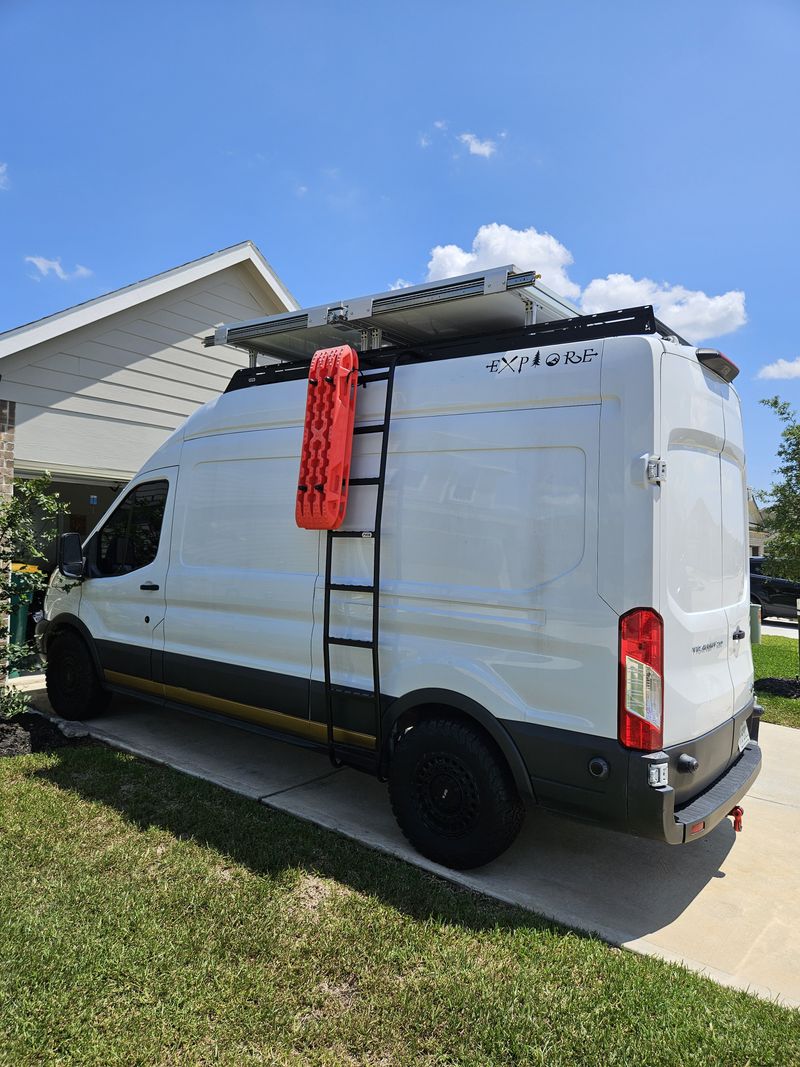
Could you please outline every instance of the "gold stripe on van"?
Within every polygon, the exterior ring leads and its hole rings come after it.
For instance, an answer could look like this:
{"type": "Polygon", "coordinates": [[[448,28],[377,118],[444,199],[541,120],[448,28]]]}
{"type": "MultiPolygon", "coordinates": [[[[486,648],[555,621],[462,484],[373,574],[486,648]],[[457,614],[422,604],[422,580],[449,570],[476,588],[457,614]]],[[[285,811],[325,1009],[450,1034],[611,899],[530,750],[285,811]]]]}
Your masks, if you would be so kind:
{"type": "Polygon", "coordinates": [[[105,670],[104,674],[107,681],[112,684],[138,690],[146,693],[163,697],[164,695],[164,684],[119,672],[109,670],[105,670]]]}
{"type": "MultiPolygon", "coordinates": [[[[105,677],[110,683],[164,697],[169,700],[257,723],[261,725],[295,734],[324,744],[327,740],[327,726],[323,723],[307,720],[283,713],[225,699],[179,687],[163,684],[117,672],[105,670],[105,677]]],[[[375,749],[375,737],[361,732],[334,727],[334,740],[341,743],[375,749]]]]}

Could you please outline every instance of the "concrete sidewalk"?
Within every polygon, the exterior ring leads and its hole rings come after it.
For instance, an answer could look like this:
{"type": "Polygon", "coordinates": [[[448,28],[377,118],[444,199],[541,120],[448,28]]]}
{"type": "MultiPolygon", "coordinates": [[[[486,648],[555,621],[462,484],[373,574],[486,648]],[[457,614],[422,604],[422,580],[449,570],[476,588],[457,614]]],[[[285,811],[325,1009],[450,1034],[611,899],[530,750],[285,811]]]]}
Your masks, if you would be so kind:
{"type": "MultiPolygon", "coordinates": [[[[800,899],[800,861],[796,844],[800,833],[800,731],[765,724],[760,728],[765,767],[751,794],[745,798],[745,831],[736,836],[728,819],[705,838],[684,847],[673,847],[601,830],[532,809],[518,841],[505,855],[477,872],[452,872],[421,858],[401,836],[391,812],[385,786],[354,770],[333,770],[324,755],[278,742],[228,723],[116,697],[109,714],[85,724],[91,736],[112,746],[218,784],[274,808],[311,821],[434,872],[447,879],[634,950],[681,963],[722,983],[800,1007],[800,925],[795,917],[800,899]]],[[[44,692],[32,690],[33,704],[49,711],[44,692]]]]}

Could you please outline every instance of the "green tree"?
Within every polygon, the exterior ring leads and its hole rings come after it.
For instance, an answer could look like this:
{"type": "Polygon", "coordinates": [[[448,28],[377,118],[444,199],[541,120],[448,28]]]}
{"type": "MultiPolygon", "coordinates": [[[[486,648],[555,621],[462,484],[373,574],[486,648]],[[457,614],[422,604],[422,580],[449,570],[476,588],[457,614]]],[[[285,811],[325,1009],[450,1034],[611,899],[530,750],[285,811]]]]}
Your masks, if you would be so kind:
{"type": "Polygon", "coordinates": [[[11,644],[8,635],[8,620],[15,601],[29,602],[35,591],[46,584],[46,576],[42,570],[24,569],[12,571],[12,563],[40,564],[45,562],[43,550],[56,533],[58,515],[66,511],[66,506],[51,489],[50,476],[45,474],[39,478],[20,480],[15,483],[13,495],[0,501],[0,718],[10,717],[25,709],[26,702],[24,695],[7,686],[8,672],[23,663],[35,652],[31,644],[11,644]]]}
{"type": "Polygon", "coordinates": [[[758,494],[766,509],[764,516],[765,531],[768,535],[768,553],[770,560],[770,572],[776,576],[800,581],[800,426],[796,413],[788,403],[776,396],[761,400],[762,404],[772,409],[783,424],[781,443],[777,451],[778,465],[774,473],[778,477],[768,491],[758,494]]]}

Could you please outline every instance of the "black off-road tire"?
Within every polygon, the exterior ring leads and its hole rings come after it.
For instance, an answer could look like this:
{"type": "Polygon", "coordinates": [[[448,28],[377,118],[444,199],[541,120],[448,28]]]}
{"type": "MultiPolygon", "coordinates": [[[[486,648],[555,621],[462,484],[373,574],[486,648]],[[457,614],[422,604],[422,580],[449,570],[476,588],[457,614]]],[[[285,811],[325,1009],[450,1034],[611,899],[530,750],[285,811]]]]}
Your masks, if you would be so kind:
{"type": "Polygon", "coordinates": [[[46,681],[48,698],[55,713],[66,719],[81,720],[102,714],[108,707],[112,694],[102,686],[88,648],[80,636],[72,631],[65,631],[58,634],[48,643],[47,652],[46,681]]]}
{"type": "Polygon", "coordinates": [[[399,739],[391,761],[388,778],[390,799],[395,816],[405,836],[418,851],[431,860],[454,869],[471,869],[486,864],[506,850],[517,836],[524,818],[524,808],[505,760],[493,742],[468,722],[442,717],[421,721],[399,739]]]}

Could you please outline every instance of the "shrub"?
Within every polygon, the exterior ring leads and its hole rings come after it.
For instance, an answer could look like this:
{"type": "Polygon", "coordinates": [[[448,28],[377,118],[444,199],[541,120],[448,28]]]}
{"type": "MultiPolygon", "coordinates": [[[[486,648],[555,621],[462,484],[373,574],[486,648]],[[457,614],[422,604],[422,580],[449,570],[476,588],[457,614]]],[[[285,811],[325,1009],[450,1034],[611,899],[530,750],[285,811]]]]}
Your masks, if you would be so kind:
{"type": "Polygon", "coordinates": [[[29,661],[35,650],[31,644],[12,644],[8,636],[8,620],[15,601],[29,602],[35,592],[46,584],[47,578],[42,570],[12,570],[12,562],[39,564],[44,562],[43,550],[56,534],[57,517],[66,510],[66,506],[52,490],[50,476],[46,474],[41,477],[15,481],[13,495],[0,499],[0,624],[4,628],[0,648],[0,718],[9,718],[25,709],[27,702],[25,695],[7,685],[9,671],[29,661]]]}

